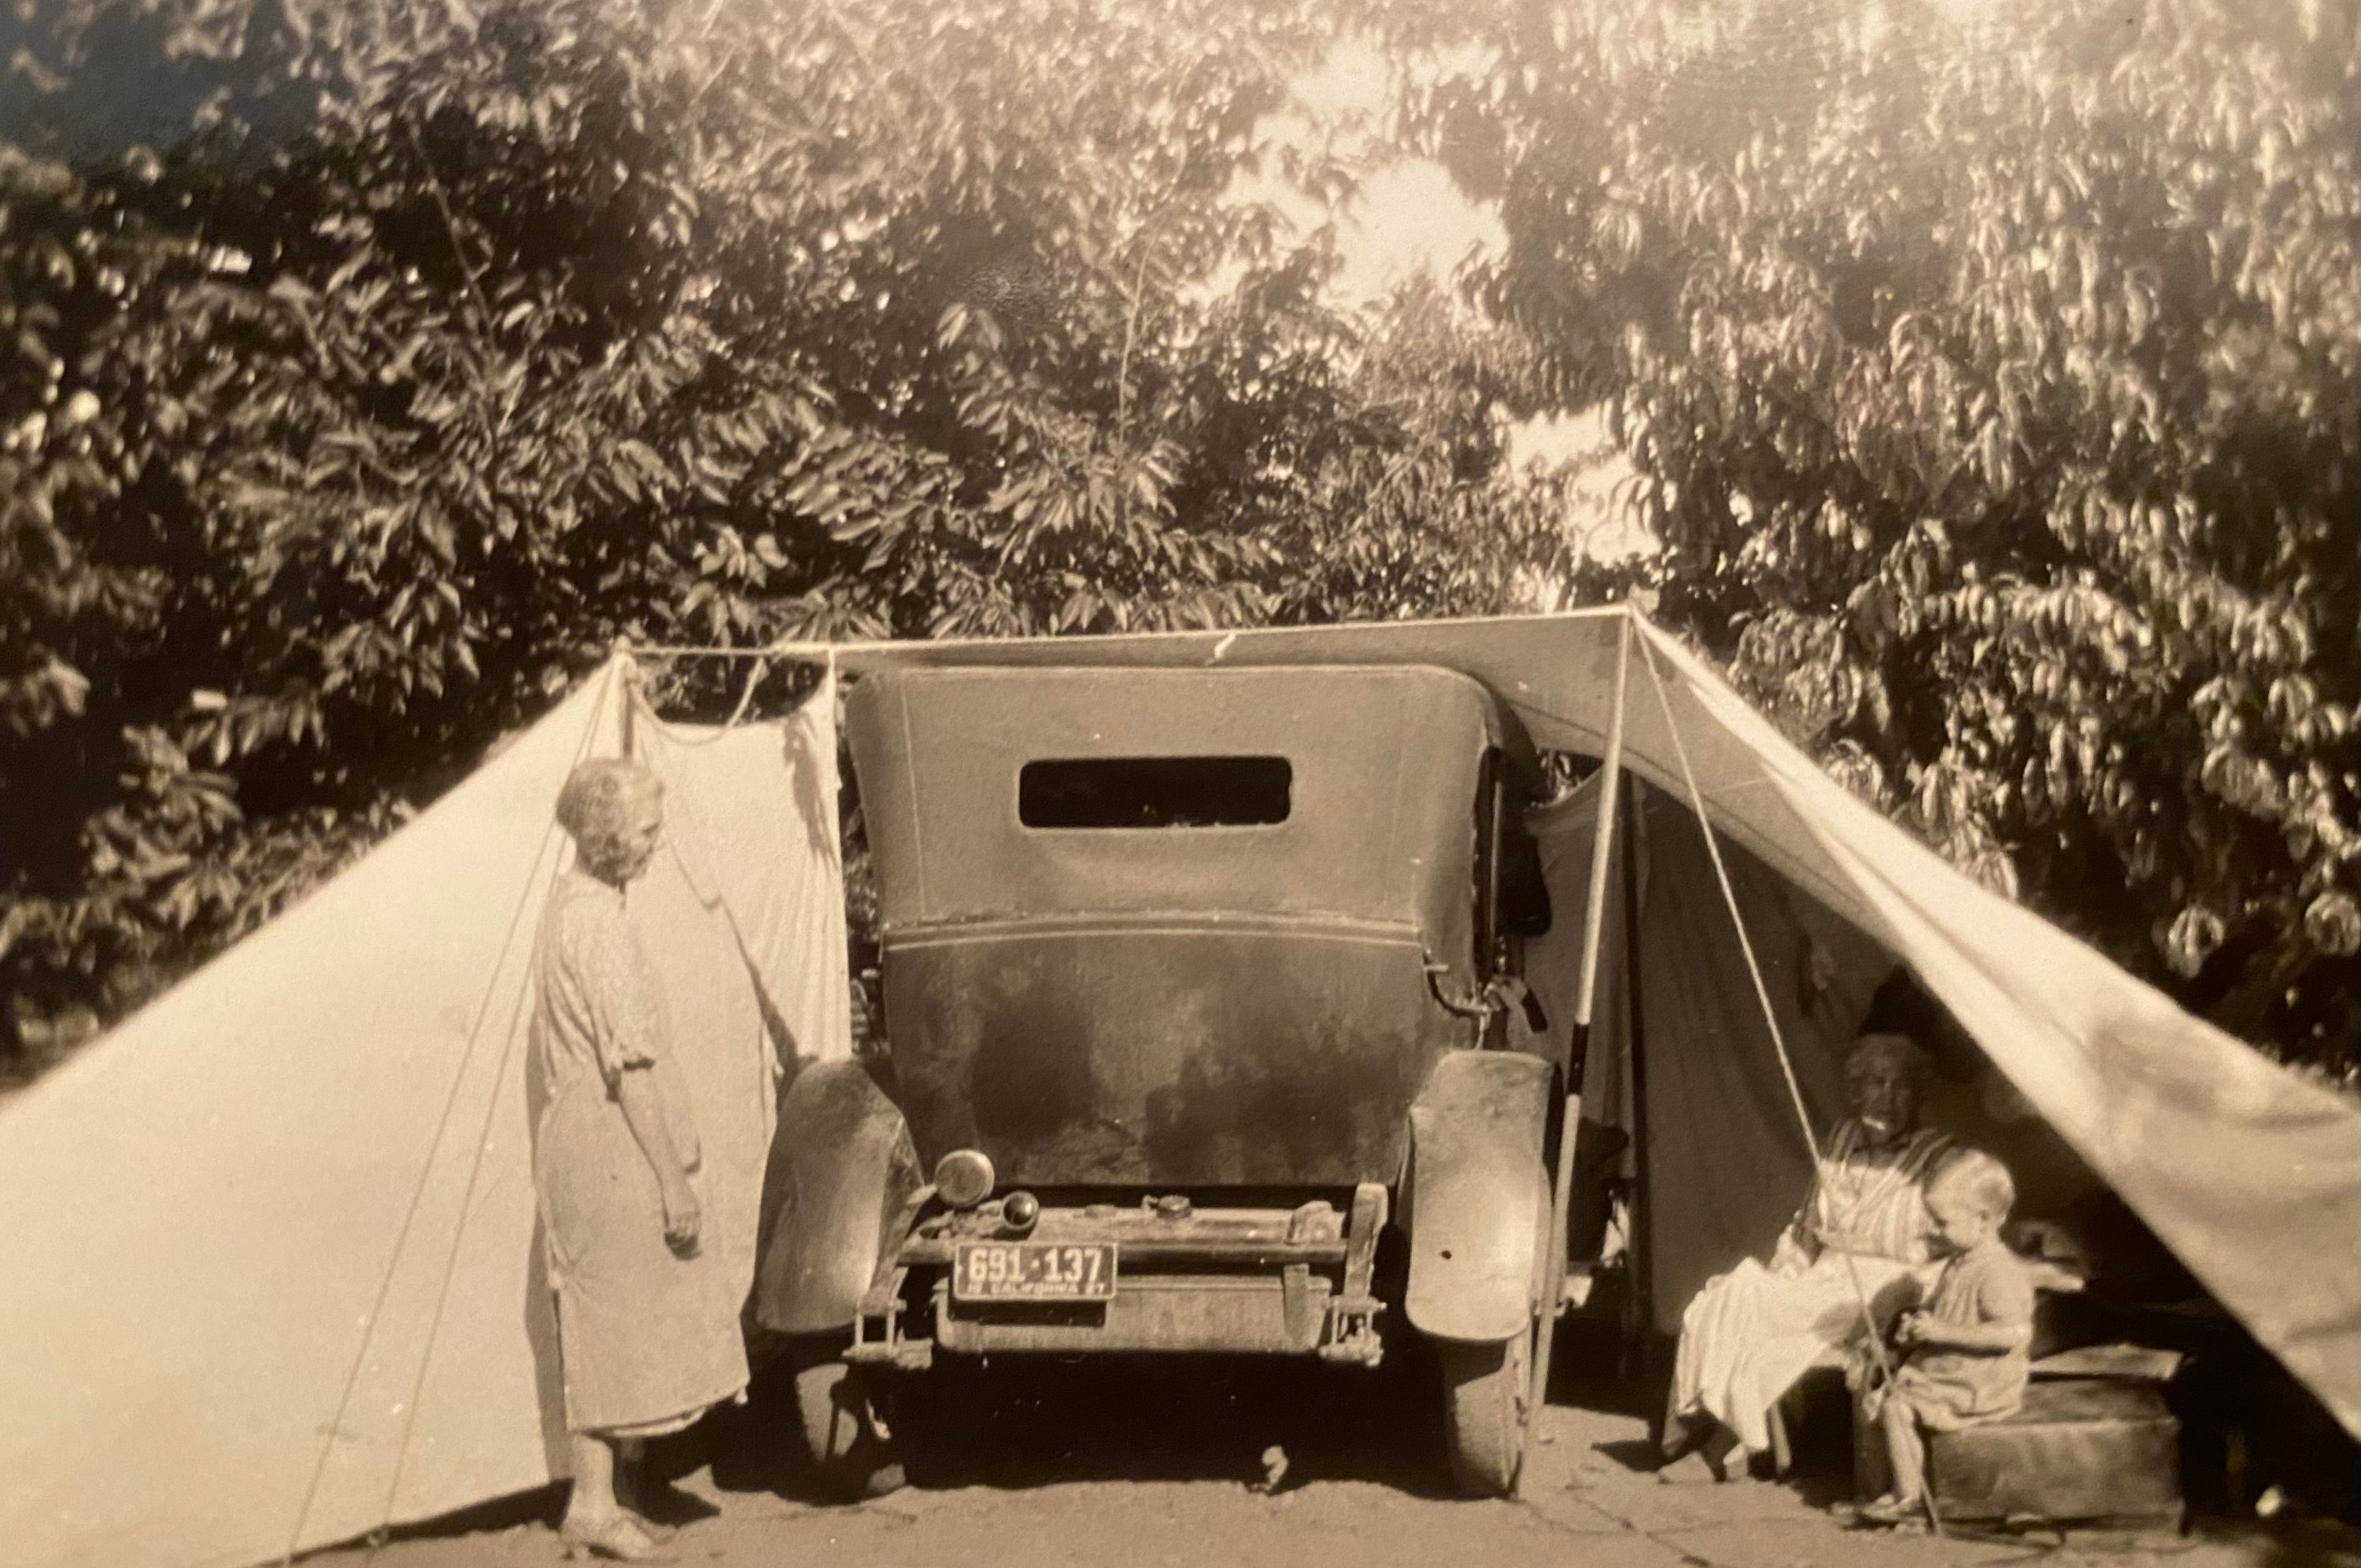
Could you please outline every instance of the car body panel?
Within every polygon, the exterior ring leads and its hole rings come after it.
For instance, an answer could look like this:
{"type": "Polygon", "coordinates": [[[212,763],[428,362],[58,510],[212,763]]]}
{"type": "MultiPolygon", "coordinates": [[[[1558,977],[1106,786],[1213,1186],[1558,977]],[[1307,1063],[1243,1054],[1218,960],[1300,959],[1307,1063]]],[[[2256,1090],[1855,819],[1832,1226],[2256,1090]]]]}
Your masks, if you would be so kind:
{"type": "Polygon", "coordinates": [[[1477,801],[1486,754],[1508,744],[1497,702],[1477,684],[1441,669],[901,670],[866,677],[848,700],[846,723],[874,860],[886,1022],[903,1103],[922,1160],[960,1146],[982,1147],[1007,1180],[1033,1185],[1347,1186],[1399,1177],[1411,1099],[1441,1053],[1477,1041],[1476,1025],[1444,1002],[1477,986],[1477,801]],[[1244,826],[1055,828],[1026,821],[1019,785],[1028,765],[1096,759],[1284,759],[1290,775],[1284,820],[1244,826]]]}
{"type": "Polygon", "coordinates": [[[888,943],[885,1014],[894,1023],[897,1080],[922,1160],[964,1146],[989,1155],[1005,1184],[1034,1186],[1349,1188],[1364,1180],[1392,1181],[1401,1169],[1410,1102],[1436,1057],[1468,1039],[1470,1028],[1430,995],[1418,935],[1409,926],[1147,915],[1125,918],[980,926],[888,943]]]}
{"type": "Polygon", "coordinates": [[[1468,678],[1435,668],[903,669],[867,674],[848,695],[845,724],[871,855],[893,1108],[873,1082],[832,1075],[783,1109],[780,1136],[842,1146],[781,1154],[781,1198],[770,1250],[811,1247],[812,1261],[765,1260],[757,1308],[764,1324],[796,1333],[855,1325],[848,1357],[908,1371],[943,1351],[1241,1350],[1374,1363],[1377,1316],[1402,1306],[1390,1193],[1418,1206],[1413,1242],[1441,1255],[1414,1264],[1412,1321],[1434,1333],[1499,1339],[1508,1312],[1529,1313],[1552,1064],[1496,1051],[1493,936],[1512,944],[1547,901],[1499,897],[1517,817],[1500,795],[1533,782],[1530,754],[1502,703],[1468,678]],[[1120,1282],[1110,1299],[1006,1303],[955,1300],[947,1283],[960,1236],[1005,1234],[1003,1202],[1020,1188],[1039,1200],[1042,1233],[1115,1245],[1120,1282]],[[980,1149],[994,1165],[994,1195],[957,1212],[917,1183],[955,1149],[980,1149]],[[1211,1225],[1217,1212],[1338,1232],[1280,1245],[1211,1225]]]}
{"type": "Polygon", "coordinates": [[[1543,1157],[1557,1079],[1553,1064],[1541,1058],[1503,1051],[1455,1053],[1439,1059],[1410,1112],[1411,1157],[1400,1222],[1410,1237],[1410,1266],[1405,1310],[1412,1325],[1426,1333],[1461,1341],[1502,1341],[1530,1329],[1536,1288],[1536,1260],[1546,1234],[1552,1202],[1543,1157]]]}
{"type": "Polygon", "coordinates": [[[762,1238],[751,1309],[755,1324],[773,1332],[798,1335],[835,1332],[850,1326],[874,1276],[899,1205],[922,1179],[902,1113],[861,1061],[819,1062],[805,1068],[783,1093],[763,1192],[762,1238]]]}

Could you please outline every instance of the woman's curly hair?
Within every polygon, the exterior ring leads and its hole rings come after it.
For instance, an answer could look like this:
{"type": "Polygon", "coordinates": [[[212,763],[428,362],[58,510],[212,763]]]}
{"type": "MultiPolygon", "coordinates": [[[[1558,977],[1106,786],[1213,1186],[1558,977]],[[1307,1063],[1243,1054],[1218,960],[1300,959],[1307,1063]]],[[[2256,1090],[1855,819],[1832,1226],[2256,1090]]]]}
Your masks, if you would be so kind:
{"type": "Polygon", "coordinates": [[[1847,1050],[1843,1059],[1843,1070],[1848,1078],[1873,1062],[1891,1061],[1901,1068],[1914,1090],[1924,1092],[1933,1077],[1933,1063],[1927,1052],[1910,1036],[1892,1030],[1861,1034],[1847,1050]]]}
{"type": "Polygon", "coordinates": [[[567,778],[556,803],[556,819],[574,839],[580,861],[596,875],[614,870],[622,857],[621,840],[629,827],[629,808],[635,800],[650,797],[662,800],[662,783],[642,764],[624,759],[595,758],[578,764],[567,778]]]}

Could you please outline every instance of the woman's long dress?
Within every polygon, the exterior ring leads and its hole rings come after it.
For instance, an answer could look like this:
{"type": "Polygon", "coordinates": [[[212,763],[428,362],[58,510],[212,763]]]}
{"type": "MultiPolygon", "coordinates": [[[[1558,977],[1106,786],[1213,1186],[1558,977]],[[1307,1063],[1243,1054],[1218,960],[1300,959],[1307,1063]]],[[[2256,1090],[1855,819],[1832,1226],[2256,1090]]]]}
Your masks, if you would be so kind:
{"type": "Polygon", "coordinates": [[[1768,1268],[1750,1258],[1705,1284],[1685,1310],[1669,1409],[1675,1424],[1664,1436],[1672,1443],[1681,1420],[1708,1416],[1732,1431],[1751,1450],[1768,1447],[1768,1409],[1816,1360],[1858,1337],[1865,1296],[1882,1333],[1896,1313],[1918,1299],[1933,1269],[1923,1187],[1929,1168],[1950,1145],[1939,1133],[1917,1131],[1889,1150],[1872,1150],[1858,1124],[1848,1120],[1828,1139],[1812,1193],[1768,1268]],[[1791,1239],[1799,1231],[1817,1245],[1810,1258],[1791,1239]]]}
{"type": "Polygon", "coordinates": [[[657,994],[628,924],[622,892],[576,870],[555,884],[540,929],[532,1046],[547,1097],[536,1124],[535,1170],[550,1276],[555,1290],[568,1428],[610,1435],[650,1435],[685,1426],[706,1408],[737,1395],[749,1379],[736,1306],[712,1278],[709,1262],[676,1254],[665,1241],[664,1209],[653,1169],[625,1119],[615,1088],[626,1070],[659,1075],[677,1151],[696,1172],[696,1136],[685,1115],[688,1101],[667,1059],[657,994]]]}

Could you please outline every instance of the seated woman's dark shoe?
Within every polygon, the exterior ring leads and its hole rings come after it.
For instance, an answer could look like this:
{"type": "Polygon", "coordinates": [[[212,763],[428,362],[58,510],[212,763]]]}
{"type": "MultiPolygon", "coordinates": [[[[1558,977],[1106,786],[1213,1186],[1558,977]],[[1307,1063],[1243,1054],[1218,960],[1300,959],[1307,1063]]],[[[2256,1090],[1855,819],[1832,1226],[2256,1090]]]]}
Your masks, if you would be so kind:
{"type": "Polygon", "coordinates": [[[1723,1471],[1702,1449],[1694,1448],[1659,1465],[1654,1474],[1658,1483],[1668,1485],[1711,1485],[1726,1479],[1723,1471]]]}

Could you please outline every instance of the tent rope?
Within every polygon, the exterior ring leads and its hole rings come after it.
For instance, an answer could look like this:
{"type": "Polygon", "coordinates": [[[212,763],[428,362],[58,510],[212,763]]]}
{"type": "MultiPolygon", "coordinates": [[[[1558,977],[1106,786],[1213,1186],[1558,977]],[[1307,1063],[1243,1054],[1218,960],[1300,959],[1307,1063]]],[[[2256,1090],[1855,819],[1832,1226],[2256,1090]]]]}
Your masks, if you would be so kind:
{"type": "MultiPolygon", "coordinates": [[[[1741,950],[1800,1127],[1817,1172],[1823,1162],[1823,1151],[1812,1124],[1774,1009],[1678,724],[1650,641],[1653,629],[1642,627],[1640,645],[1675,756],[1721,894],[1738,937],[1741,950]]],[[[1852,1254],[1843,1254],[1866,1342],[1882,1377],[1890,1388],[1894,1370],[1852,1254]]],[[[1943,1529],[1930,1486],[1923,1488],[1921,1497],[1934,1533],[1940,1538],[1943,1529]]]]}
{"type": "Polygon", "coordinates": [[[447,1308],[450,1289],[472,1212],[495,1117],[503,1100],[509,1065],[513,1058],[519,1032],[517,1025],[534,986],[528,985],[521,988],[510,1014],[503,1045],[495,1071],[493,1090],[487,1102],[437,1290],[435,1307],[403,1410],[403,1420],[378,1528],[381,1531],[391,1524],[412,1442],[425,1384],[447,1308]]]}
{"type": "MultiPolygon", "coordinates": [[[[380,1530],[391,1522],[421,1409],[424,1387],[447,1308],[449,1295],[496,1117],[517,1041],[517,1025],[531,987],[521,991],[511,1012],[491,1097],[487,1102],[452,1238],[438,1287],[435,1308],[404,1411],[404,1422],[380,1518],[380,1530]]],[[[729,720],[715,733],[693,739],[674,738],[676,745],[709,745],[742,722],[768,667],[766,660],[757,663],[729,720]]],[[[635,680],[627,680],[623,700],[644,710],[649,720],[671,730],[648,705],[635,680]]],[[[598,727],[594,722],[586,734],[585,749],[598,727]]],[[[735,916],[729,916],[735,934],[735,916]]]]}
{"type": "MultiPolygon", "coordinates": [[[[379,1531],[390,1526],[396,1509],[433,1358],[447,1310],[449,1297],[493,1130],[519,1037],[518,1023],[535,987],[528,985],[521,989],[511,1009],[491,1093],[488,1098],[438,1286],[434,1309],[404,1409],[404,1420],[379,1518],[379,1531]]],[[[645,706],[629,655],[625,653],[625,704],[645,706]]],[[[600,728],[594,718],[577,757],[577,764],[600,728]]],[[[741,698],[739,710],[741,715],[763,673],[759,666],[741,698]]]]}
{"type": "MultiPolygon", "coordinates": [[[[479,1044],[500,976],[522,928],[529,901],[521,899],[511,916],[474,1017],[424,1160],[397,1233],[335,1411],[323,1437],[317,1457],[298,1509],[281,1563],[289,1563],[301,1548],[303,1531],[354,1397],[389,1296],[457,1104],[458,1098],[479,1044]]],[[[558,830],[554,816],[536,851],[524,885],[528,891],[538,882],[542,865],[550,853],[558,830]]],[[[588,752],[598,728],[595,721],[588,727],[573,761],[577,764],[588,752]]]]}
{"type": "Polygon", "coordinates": [[[1642,637],[1642,651],[1692,807],[1698,821],[1709,860],[1732,919],[1747,970],[1776,1054],[1790,1102],[1817,1165],[1822,1155],[1755,951],[1740,909],[1714,829],[1652,650],[1642,637]]]}
{"type": "MultiPolygon", "coordinates": [[[[654,708],[636,683],[631,687],[628,696],[641,714],[665,732],[672,744],[680,747],[702,747],[715,744],[743,724],[752,707],[755,692],[770,670],[770,652],[766,651],[760,653],[733,709],[721,725],[697,736],[681,734],[682,727],[665,720],[654,708]]],[[[829,662],[832,671],[834,662],[832,654],[829,662]]]]}

